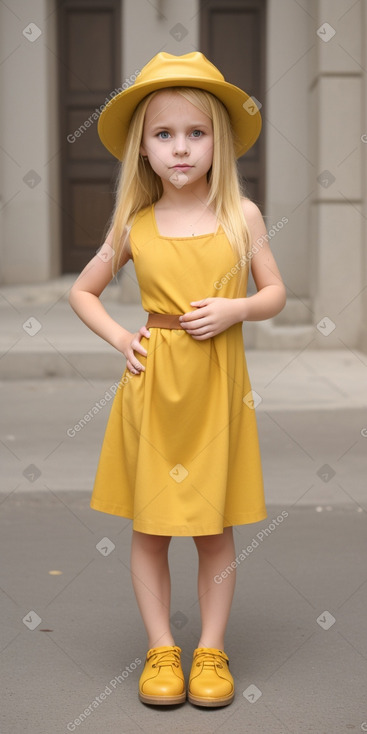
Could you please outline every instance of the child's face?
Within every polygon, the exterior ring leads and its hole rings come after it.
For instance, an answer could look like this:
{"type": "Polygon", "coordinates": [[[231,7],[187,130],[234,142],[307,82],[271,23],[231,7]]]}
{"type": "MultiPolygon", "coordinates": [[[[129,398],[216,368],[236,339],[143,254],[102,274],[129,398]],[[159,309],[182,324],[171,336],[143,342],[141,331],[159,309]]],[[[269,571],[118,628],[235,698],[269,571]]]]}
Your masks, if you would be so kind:
{"type": "Polygon", "coordinates": [[[212,122],[210,118],[182,96],[170,90],[162,90],[149,102],[145,116],[142,143],[140,151],[142,155],[146,155],[153,169],[160,177],[164,186],[173,186],[180,188],[193,184],[205,177],[212,164],[214,139],[212,122]]]}

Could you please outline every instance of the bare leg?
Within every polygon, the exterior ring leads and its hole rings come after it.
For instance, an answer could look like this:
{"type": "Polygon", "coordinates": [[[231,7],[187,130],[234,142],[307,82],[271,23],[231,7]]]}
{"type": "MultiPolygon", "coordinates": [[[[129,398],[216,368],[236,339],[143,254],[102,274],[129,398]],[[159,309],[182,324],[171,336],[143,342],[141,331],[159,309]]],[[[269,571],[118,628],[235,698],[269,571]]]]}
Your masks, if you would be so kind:
{"type": "Polygon", "coordinates": [[[198,647],[210,647],[224,650],[224,638],[231,607],[235,587],[236,573],[234,568],[219,584],[213,579],[219,577],[221,573],[235,558],[235,552],[232,527],[226,527],[221,535],[195,536],[194,540],[198,550],[199,560],[198,585],[198,591],[202,625],[202,629],[198,647]]]}
{"type": "Polygon", "coordinates": [[[170,629],[170,600],[171,588],[168,558],[168,549],[171,540],[171,536],[160,536],[141,533],[133,530],[131,553],[131,574],[133,586],[140,611],[147,632],[149,648],[175,644],[170,629]]]}

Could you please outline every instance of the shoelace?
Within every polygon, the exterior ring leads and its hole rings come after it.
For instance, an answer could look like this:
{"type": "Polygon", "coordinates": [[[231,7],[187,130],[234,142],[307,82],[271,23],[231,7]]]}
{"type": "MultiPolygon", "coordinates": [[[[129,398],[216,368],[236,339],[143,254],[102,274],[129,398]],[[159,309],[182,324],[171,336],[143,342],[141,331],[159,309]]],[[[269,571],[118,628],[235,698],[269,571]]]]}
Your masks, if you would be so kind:
{"type": "Polygon", "coordinates": [[[209,668],[213,668],[217,667],[222,668],[224,667],[224,658],[218,654],[205,652],[197,654],[195,661],[197,666],[203,665],[203,667],[209,668]]]}
{"type": "Polygon", "coordinates": [[[152,665],[153,668],[168,665],[174,665],[175,667],[179,667],[179,653],[173,650],[171,651],[165,651],[161,653],[156,653],[157,659],[152,665]]]}

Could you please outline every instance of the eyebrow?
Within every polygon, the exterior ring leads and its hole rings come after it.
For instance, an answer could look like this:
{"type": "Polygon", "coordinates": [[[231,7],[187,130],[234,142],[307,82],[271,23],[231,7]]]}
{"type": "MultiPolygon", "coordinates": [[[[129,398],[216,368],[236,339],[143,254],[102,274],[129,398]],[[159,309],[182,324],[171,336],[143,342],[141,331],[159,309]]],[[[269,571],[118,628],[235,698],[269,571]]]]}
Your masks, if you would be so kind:
{"type": "MultiPolygon", "coordinates": [[[[187,126],[189,128],[202,128],[209,129],[209,126],[203,123],[194,122],[187,126]]],[[[171,130],[170,125],[160,124],[156,124],[151,127],[151,130],[162,129],[169,130],[170,128],[171,130]]]]}

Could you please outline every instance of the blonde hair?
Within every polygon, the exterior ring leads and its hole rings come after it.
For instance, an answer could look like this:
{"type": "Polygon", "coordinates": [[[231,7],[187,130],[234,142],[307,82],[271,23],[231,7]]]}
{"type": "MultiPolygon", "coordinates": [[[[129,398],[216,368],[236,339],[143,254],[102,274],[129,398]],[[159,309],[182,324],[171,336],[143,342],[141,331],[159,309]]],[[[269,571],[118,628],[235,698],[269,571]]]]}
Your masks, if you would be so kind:
{"type": "MultiPolygon", "coordinates": [[[[213,203],[216,216],[228,238],[238,262],[238,293],[244,295],[243,285],[248,270],[241,265],[248,262],[247,254],[250,248],[250,232],[246,222],[242,207],[241,198],[242,193],[234,149],[234,137],[228,113],[224,105],[212,94],[203,90],[190,87],[170,87],[169,89],[181,95],[204,113],[212,120],[214,142],[212,166],[208,173],[209,195],[207,206],[213,203]]],[[[161,180],[151,167],[139,154],[143,132],[145,113],[150,100],[161,90],[156,90],[143,99],[136,108],[131,121],[124,151],[124,159],[118,181],[115,206],[110,225],[110,231],[113,230],[112,245],[114,252],[112,267],[115,275],[127,241],[127,235],[137,212],[159,200],[163,193],[161,180]]]]}

